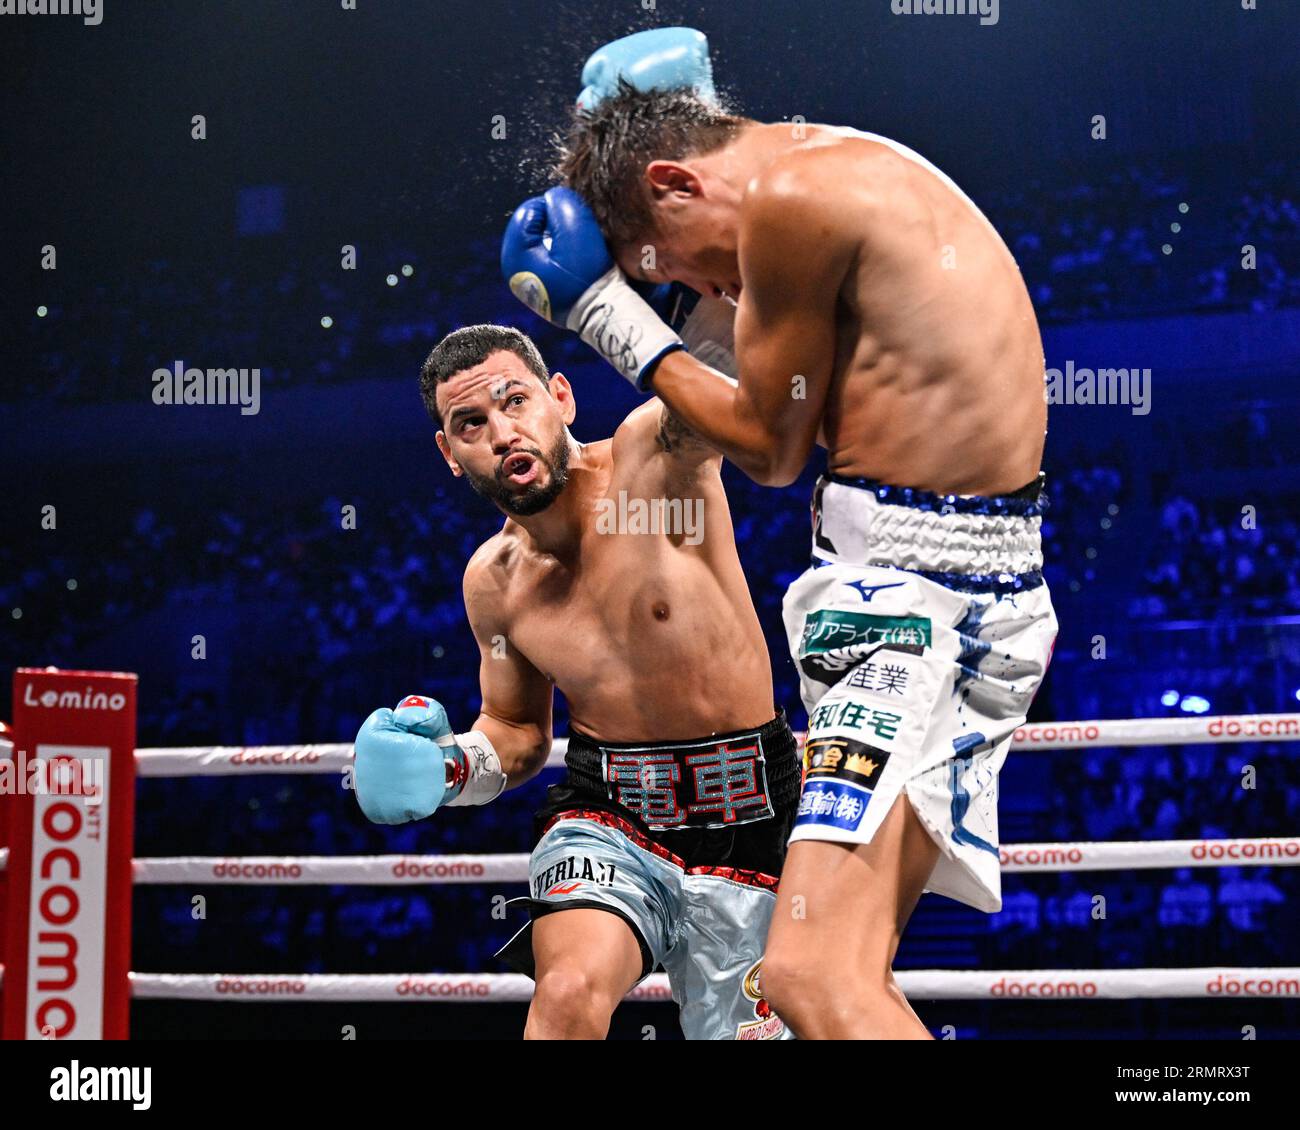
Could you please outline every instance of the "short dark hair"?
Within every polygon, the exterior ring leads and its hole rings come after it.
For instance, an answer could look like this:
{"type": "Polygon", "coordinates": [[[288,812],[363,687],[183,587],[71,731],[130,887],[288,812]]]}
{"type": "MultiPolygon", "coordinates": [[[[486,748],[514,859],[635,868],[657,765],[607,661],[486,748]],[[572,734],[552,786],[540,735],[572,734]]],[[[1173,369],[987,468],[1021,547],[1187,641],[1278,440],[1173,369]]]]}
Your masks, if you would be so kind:
{"type": "Polygon", "coordinates": [[[562,182],[583,197],[591,207],[608,242],[622,247],[654,231],[650,197],[643,183],[643,171],[653,159],[678,160],[716,150],[732,140],[750,121],[689,90],[640,92],[622,78],[617,91],[590,109],[576,108],[565,136],[560,139],[561,153],[555,169],[562,182]]]}
{"type": "Polygon", "coordinates": [[[461,328],[447,335],[434,347],[421,367],[419,380],[421,396],[426,410],[440,429],[444,426],[436,402],[436,387],[458,373],[479,365],[495,352],[506,351],[518,357],[543,385],[549,387],[549,372],[535,343],[524,333],[511,327],[488,324],[481,324],[461,328]]]}

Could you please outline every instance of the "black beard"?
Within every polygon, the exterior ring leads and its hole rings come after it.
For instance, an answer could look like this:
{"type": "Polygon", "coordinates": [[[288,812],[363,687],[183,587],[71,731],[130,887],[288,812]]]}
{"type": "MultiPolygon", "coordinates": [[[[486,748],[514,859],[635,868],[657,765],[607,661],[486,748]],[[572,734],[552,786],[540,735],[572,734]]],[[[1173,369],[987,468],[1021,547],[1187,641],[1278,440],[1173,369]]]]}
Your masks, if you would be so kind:
{"type": "Polygon", "coordinates": [[[548,456],[535,448],[521,448],[516,450],[535,457],[550,473],[547,485],[531,485],[521,493],[512,492],[500,479],[504,463],[504,458],[493,475],[479,476],[467,471],[467,477],[474,491],[511,515],[524,516],[534,515],[548,508],[567,486],[570,452],[567,434],[562,429],[548,456]]]}

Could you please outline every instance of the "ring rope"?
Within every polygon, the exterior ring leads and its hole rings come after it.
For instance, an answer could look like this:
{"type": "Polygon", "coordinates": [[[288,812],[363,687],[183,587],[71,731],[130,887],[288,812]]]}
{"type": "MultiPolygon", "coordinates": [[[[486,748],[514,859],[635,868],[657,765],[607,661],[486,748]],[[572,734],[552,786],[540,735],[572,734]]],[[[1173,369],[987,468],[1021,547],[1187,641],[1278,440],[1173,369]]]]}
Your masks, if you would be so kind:
{"type": "MultiPolygon", "coordinates": [[[[1300,996],[1300,967],[1251,968],[1213,967],[1180,969],[955,971],[951,970],[898,971],[895,978],[906,995],[913,1000],[1034,1000],[1151,999],[1237,997],[1294,999],[1300,996]]],[[[533,980],[520,974],[270,974],[264,975],[131,973],[132,995],[135,999],[222,1000],[248,1002],[296,1000],[323,1001],[524,1002],[532,999],[533,980]]],[[[666,975],[648,977],[623,999],[633,1001],[667,1001],[672,998],[666,975]]]]}
{"type": "MultiPolygon", "coordinates": [[[[1016,750],[1046,751],[1098,747],[1266,741],[1300,741],[1300,712],[1175,718],[1098,720],[1025,725],[1016,730],[1012,744],[1016,750]]],[[[139,776],[158,777],[252,773],[317,773],[340,772],[352,762],[352,743],[326,743],[294,745],[162,747],[136,749],[136,768],[139,776]]],[[[546,767],[561,767],[567,747],[567,737],[555,740],[546,767]]]]}
{"type": "MultiPolygon", "coordinates": [[[[1295,999],[1300,997],[1300,967],[1197,967],[1193,968],[993,970],[987,971],[919,970],[895,971],[896,982],[909,998],[921,1000],[1070,1001],[1105,999],[1295,999]]],[[[226,1001],[240,1003],[276,1003],[286,1001],[333,1002],[515,1003],[530,1001],[535,984],[522,974],[456,974],[436,973],[374,974],[190,974],[130,972],[132,999],[226,1001]]],[[[653,973],[623,998],[627,1001],[654,1002],[673,999],[666,975],[653,973]]],[[[5,967],[0,966],[0,985],[5,967]]]]}
{"type": "MultiPolygon", "coordinates": [[[[405,885],[527,882],[529,875],[527,853],[503,854],[327,856],[158,857],[133,860],[135,884],[201,883],[231,885],[405,885]]],[[[1300,837],[1136,842],[1094,842],[1003,845],[1000,851],[1004,873],[1038,873],[1232,866],[1300,866],[1300,837]]]]}
{"type": "MultiPolygon", "coordinates": [[[[528,853],[499,853],[495,854],[311,856],[200,856],[138,857],[133,860],[133,882],[137,885],[196,883],[208,885],[411,885],[527,882],[528,853]]],[[[1238,866],[1300,866],[1300,837],[1265,837],[1202,840],[1126,841],[1007,844],[998,849],[1003,873],[1046,873],[1238,866]]],[[[7,866],[8,849],[0,849],[0,872],[7,866]]]]}
{"type": "MultiPolygon", "coordinates": [[[[1014,749],[1044,751],[1099,747],[1267,741],[1300,742],[1300,712],[1175,718],[1123,719],[1031,724],[1018,728],[1013,737],[1014,749]]],[[[352,743],[320,743],[316,744],[241,746],[142,747],[136,750],[136,775],[148,777],[171,777],[252,773],[317,773],[340,772],[352,762],[352,743]]],[[[546,766],[560,767],[567,749],[567,737],[555,740],[546,766]]],[[[0,738],[0,758],[12,756],[12,742],[0,738]]]]}

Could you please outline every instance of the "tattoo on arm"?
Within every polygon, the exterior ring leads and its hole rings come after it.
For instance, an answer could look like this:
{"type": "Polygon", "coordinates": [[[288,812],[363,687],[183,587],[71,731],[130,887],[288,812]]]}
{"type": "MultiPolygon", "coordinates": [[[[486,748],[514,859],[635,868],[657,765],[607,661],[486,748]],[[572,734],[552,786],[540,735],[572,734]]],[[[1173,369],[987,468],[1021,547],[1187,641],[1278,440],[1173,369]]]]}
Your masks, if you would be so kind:
{"type": "Polygon", "coordinates": [[[659,428],[656,439],[658,445],[666,454],[688,449],[699,449],[707,447],[703,440],[665,405],[662,411],[659,428]]]}

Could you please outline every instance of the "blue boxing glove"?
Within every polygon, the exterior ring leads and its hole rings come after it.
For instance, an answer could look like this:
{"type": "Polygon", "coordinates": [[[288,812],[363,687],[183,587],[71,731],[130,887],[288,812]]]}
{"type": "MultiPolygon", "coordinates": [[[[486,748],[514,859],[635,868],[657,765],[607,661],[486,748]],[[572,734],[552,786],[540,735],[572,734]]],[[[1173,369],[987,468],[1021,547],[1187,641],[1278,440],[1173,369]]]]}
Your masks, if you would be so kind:
{"type": "Polygon", "coordinates": [[[584,293],[615,266],[594,215],[576,191],[557,185],[541,196],[532,197],[518,207],[507,224],[501,247],[501,269],[513,293],[539,317],[563,327],[584,293]]]}
{"type": "Polygon", "coordinates": [[[667,353],[683,347],[683,341],[631,284],[610,256],[595,216],[579,195],[567,187],[557,186],[520,204],[506,226],[501,249],[501,268],[512,292],[538,316],[575,332],[643,392],[655,365],[667,353]]]}
{"type": "Polygon", "coordinates": [[[710,101],[716,100],[707,40],[703,33],[686,27],[668,27],[639,32],[606,44],[591,55],[584,66],[581,79],[585,86],[576,103],[582,109],[591,110],[603,99],[617,92],[619,78],[624,79],[639,91],[693,89],[698,96],[710,101]]]}
{"type": "Polygon", "coordinates": [[[507,779],[491,742],[479,731],[453,735],[444,707],[428,696],[411,695],[403,699],[395,710],[381,709],[371,714],[362,725],[355,741],[354,787],[360,808],[370,821],[383,824],[399,824],[425,818],[442,806],[485,804],[503,792],[507,779]]]}

